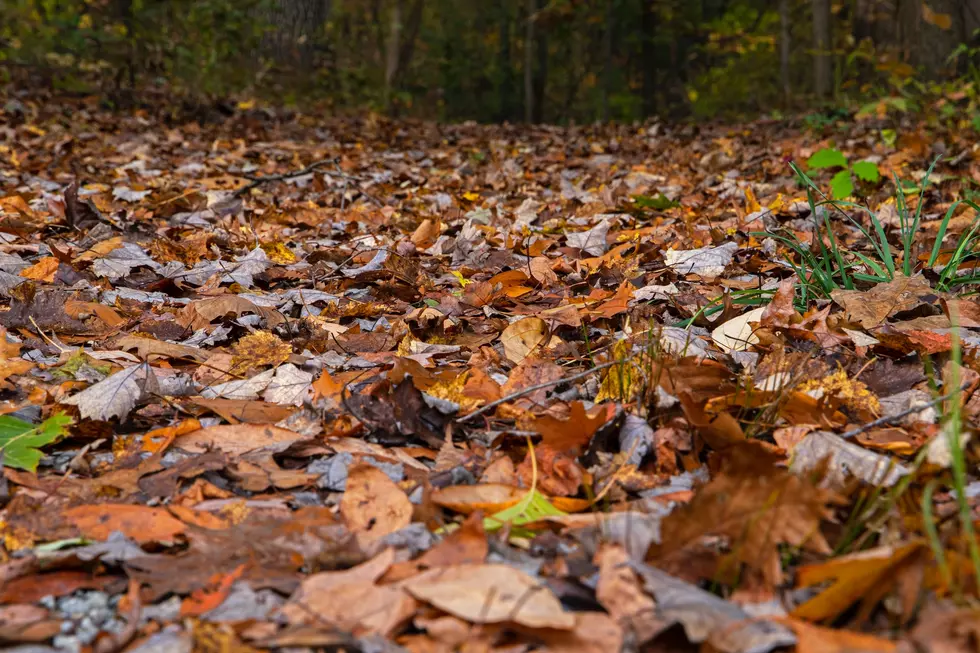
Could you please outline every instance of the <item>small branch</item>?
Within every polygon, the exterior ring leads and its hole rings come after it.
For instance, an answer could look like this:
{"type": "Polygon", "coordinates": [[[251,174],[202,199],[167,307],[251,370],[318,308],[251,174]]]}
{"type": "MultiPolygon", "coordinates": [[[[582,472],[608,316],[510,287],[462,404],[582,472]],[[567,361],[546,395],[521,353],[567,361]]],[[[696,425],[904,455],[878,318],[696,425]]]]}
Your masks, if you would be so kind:
{"type": "Polygon", "coordinates": [[[958,394],[967,390],[970,385],[966,384],[960,388],[949,393],[934,399],[925,404],[916,406],[896,414],[879,418],[842,434],[840,437],[844,439],[849,439],[861,434],[871,429],[898,421],[908,416],[925,410],[951,398],[958,394]]]}
{"type": "Polygon", "coordinates": [[[265,183],[281,181],[303,176],[312,173],[320,167],[329,164],[336,163],[336,158],[330,158],[316,161],[299,170],[287,173],[257,177],[250,175],[241,175],[251,182],[236,191],[235,196],[243,195],[265,183]]]}
{"type": "Polygon", "coordinates": [[[555,380],[534,385],[523,389],[491,402],[468,414],[455,420],[458,423],[466,422],[495,408],[500,405],[534,392],[541,389],[546,389],[560,384],[566,382],[571,382],[588,376],[595,372],[625,363],[625,361],[617,360],[612,361],[600,364],[583,372],[555,380]]]}

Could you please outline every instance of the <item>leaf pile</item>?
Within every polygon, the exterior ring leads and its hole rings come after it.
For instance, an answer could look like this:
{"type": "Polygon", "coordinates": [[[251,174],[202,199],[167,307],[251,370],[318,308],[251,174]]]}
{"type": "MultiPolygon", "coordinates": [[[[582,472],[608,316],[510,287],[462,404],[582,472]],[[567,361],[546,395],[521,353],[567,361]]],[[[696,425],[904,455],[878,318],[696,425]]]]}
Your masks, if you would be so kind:
{"type": "Polygon", "coordinates": [[[973,522],[978,481],[970,439],[980,405],[973,393],[980,381],[980,306],[969,293],[973,251],[948,251],[976,225],[968,200],[980,171],[972,145],[933,124],[903,124],[905,139],[883,143],[876,122],[858,122],[837,142],[801,136],[786,124],[723,128],[439,126],[379,119],[327,119],[270,109],[243,109],[219,124],[171,124],[146,112],[107,114],[94,100],[23,98],[26,111],[0,114],[0,447],[3,458],[0,641],[96,651],[316,649],[612,651],[621,650],[968,650],[969,603],[978,593],[973,522]],[[905,211],[922,210],[908,268],[875,285],[858,276],[875,254],[862,231],[873,226],[809,195],[786,162],[806,160],[818,186],[837,173],[837,195],[859,193],[900,257],[905,211]],[[833,287],[816,297],[799,255],[821,255],[833,287]],[[897,204],[883,179],[926,181],[897,204]],[[927,176],[933,150],[924,138],[948,154],[927,176]],[[943,254],[930,263],[928,252],[938,235],[943,254]]]}

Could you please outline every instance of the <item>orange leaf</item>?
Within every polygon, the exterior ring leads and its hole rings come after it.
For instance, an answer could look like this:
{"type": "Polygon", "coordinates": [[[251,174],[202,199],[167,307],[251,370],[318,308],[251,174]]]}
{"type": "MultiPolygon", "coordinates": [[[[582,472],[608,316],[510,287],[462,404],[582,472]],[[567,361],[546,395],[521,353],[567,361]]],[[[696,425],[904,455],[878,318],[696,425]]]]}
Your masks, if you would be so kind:
{"type": "Polygon", "coordinates": [[[77,506],[64,511],[65,518],[78,529],[83,536],[95,540],[106,540],[112,532],[118,531],[139,543],[171,542],[186,532],[187,527],[184,523],[172,516],[167,509],[137,505],[119,504],[97,504],[77,506]]]}
{"type": "Polygon", "coordinates": [[[413,511],[412,505],[405,493],[381,470],[369,464],[354,464],[349,467],[346,489],[340,503],[340,512],[351,531],[359,534],[362,540],[370,542],[407,526],[411,523],[413,511]]]}
{"type": "Polygon", "coordinates": [[[28,279],[50,283],[53,282],[59,266],[59,262],[57,258],[49,256],[41,259],[32,266],[21,271],[20,276],[28,279]]]}
{"type": "Polygon", "coordinates": [[[202,615],[220,606],[226,599],[235,581],[242,576],[246,565],[242,564],[227,574],[214,574],[208,582],[208,586],[196,590],[181,603],[180,612],[181,617],[192,617],[202,615]]]}
{"type": "Polygon", "coordinates": [[[541,433],[543,443],[558,451],[569,451],[586,446],[598,429],[612,418],[616,408],[611,403],[592,408],[591,414],[585,410],[584,403],[579,400],[570,404],[570,416],[568,420],[559,420],[549,415],[536,418],[530,422],[529,429],[541,433]]]}

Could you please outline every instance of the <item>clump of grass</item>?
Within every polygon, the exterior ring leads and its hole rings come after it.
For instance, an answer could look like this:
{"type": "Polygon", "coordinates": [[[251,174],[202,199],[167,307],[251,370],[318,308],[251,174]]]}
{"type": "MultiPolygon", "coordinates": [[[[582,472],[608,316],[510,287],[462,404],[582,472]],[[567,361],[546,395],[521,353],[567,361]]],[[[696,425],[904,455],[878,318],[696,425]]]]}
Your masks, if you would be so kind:
{"type": "MultiPolygon", "coordinates": [[[[800,299],[805,304],[812,298],[828,298],[835,289],[854,289],[858,282],[872,285],[892,281],[898,269],[907,277],[916,271],[917,250],[916,243],[920,236],[924,194],[939,158],[931,164],[915,192],[921,197],[914,212],[909,210],[907,187],[895,176],[897,210],[899,218],[898,243],[902,255],[899,268],[884,225],[878,215],[869,208],[853,202],[832,199],[826,195],[804,171],[794,163],[789,164],[806,189],[808,202],[815,225],[816,250],[805,244],[789,231],[761,232],[754,235],[773,238],[792,252],[795,259],[785,260],[800,279],[800,299]],[[823,207],[829,207],[858,229],[873,251],[869,254],[847,250],[837,240],[832,230],[830,210],[817,211],[823,207]],[[861,223],[848,210],[868,213],[870,228],[861,223]]],[[[942,244],[954,213],[963,204],[977,213],[969,228],[960,235],[949,260],[943,268],[936,283],[937,290],[946,292],[962,286],[980,283],[980,263],[977,270],[967,275],[958,275],[959,268],[980,248],[980,206],[968,199],[959,199],[950,206],[940,223],[935,242],[925,266],[932,269],[942,254],[942,244]]]]}

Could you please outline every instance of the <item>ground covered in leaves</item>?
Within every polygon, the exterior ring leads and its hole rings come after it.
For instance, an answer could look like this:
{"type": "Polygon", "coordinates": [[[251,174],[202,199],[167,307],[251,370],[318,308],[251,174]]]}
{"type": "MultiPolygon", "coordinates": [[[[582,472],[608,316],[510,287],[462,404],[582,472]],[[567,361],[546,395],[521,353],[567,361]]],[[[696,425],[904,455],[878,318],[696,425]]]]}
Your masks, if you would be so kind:
{"type": "MultiPolygon", "coordinates": [[[[109,114],[95,101],[9,95],[0,116],[0,444],[3,457],[0,643],[33,651],[223,651],[284,648],[380,651],[974,651],[977,639],[977,549],[973,525],[976,483],[969,434],[978,411],[980,305],[971,298],[973,211],[968,202],[980,168],[967,137],[912,118],[869,117],[820,134],[787,122],[699,128],[656,125],[562,129],[331,120],[279,110],[246,108],[220,120],[165,122],[149,111],[109,114]],[[882,180],[856,166],[851,191],[875,216],[821,203],[789,167],[831,147],[851,161],[873,162],[882,180]]],[[[830,175],[811,170],[818,188],[830,175]]]]}

